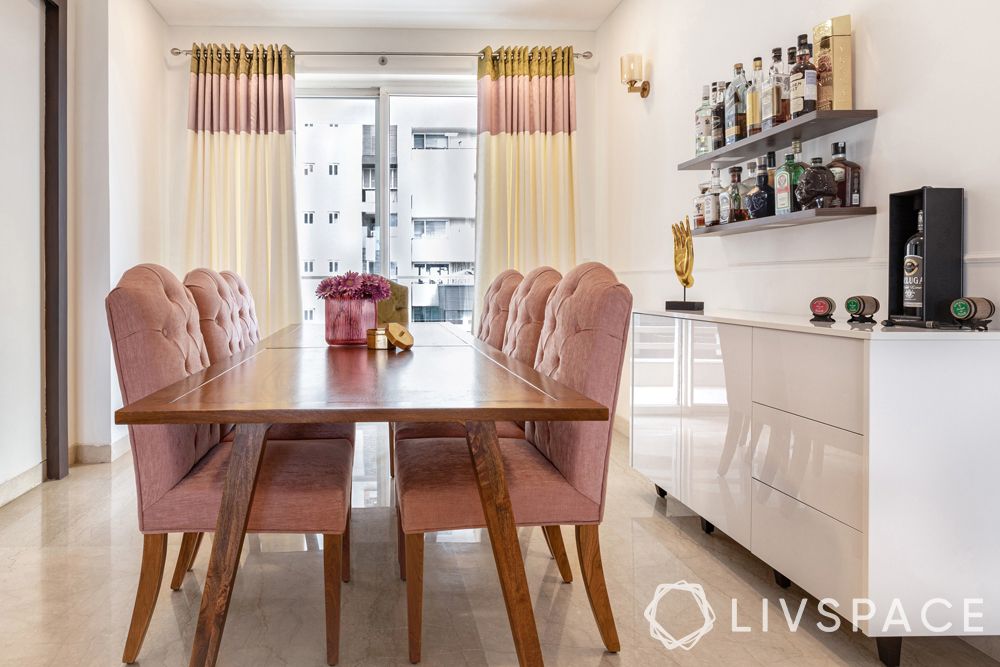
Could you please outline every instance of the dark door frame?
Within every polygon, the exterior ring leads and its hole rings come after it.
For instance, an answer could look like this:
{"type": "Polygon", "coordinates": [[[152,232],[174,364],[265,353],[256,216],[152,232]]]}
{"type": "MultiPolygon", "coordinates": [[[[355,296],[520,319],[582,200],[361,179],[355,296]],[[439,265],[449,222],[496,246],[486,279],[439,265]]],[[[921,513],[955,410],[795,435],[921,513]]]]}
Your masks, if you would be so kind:
{"type": "Polygon", "coordinates": [[[67,5],[70,0],[45,0],[44,90],[43,202],[44,212],[44,407],[46,470],[46,479],[61,479],[69,474],[68,428],[67,277],[67,5]]]}

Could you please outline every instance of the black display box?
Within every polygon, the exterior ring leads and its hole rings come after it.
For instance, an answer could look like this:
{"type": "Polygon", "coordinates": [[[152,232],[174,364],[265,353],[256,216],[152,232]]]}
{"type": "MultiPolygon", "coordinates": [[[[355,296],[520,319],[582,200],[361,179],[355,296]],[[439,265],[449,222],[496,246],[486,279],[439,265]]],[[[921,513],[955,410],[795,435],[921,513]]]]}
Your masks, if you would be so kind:
{"type": "Polygon", "coordinates": [[[925,186],[919,189],[891,194],[889,216],[889,275],[888,297],[889,319],[887,323],[905,326],[932,327],[953,321],[949,309],[951,302],[963,295],[963,248],[964,188],[939,188],[925,186]],[[917,217],[919,209],[924,211],[923,305],[923,318],[904,315],[903,304],[903,264],[907,240],[917,232],[917,217]]]}

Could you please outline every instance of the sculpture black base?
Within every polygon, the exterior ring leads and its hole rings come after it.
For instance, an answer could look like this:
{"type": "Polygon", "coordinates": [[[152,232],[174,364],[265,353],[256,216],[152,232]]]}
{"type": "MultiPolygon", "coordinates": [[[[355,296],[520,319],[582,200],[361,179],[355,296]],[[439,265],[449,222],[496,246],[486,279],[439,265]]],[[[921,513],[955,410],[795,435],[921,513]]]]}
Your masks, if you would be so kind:
{"type": "Polygon", "coordinates": [[[881,662],[888,667],[899,667],[901,659],[902,637],[876,637],[878,655],[881,662]]]}
{"type": "Polygon", "coordinates": [[[786,589],[790,587],[792,583],[790,579],[777,570],[773,568],[773,573],[776,585],[777,585],[783,589],[786,589]]]}
{"type": "Polygon", "coordinates": [[[664,489],[657,485],[655,485],[654,484],[657,495],[661,498],[665,498],[667,497],[667,493],[664,489]]]}
{"type": "Polygon", "coordinates": [[[703,518],[700,518],[702,531],[710,535],[715,532],[715,525],[703,518]]]}
{"type": "Polygon", "coordinates": [[[673,301],[669,300],[665,302],[665,309],[668,311],[682,311],[704,313],[704,302],[698,301],[673,301]]]}

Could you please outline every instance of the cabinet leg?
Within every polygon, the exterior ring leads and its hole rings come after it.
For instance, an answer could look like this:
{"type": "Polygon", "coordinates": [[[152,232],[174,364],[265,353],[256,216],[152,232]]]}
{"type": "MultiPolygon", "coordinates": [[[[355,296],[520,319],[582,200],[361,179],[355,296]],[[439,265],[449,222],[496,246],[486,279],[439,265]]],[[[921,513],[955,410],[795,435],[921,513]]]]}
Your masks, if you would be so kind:
{"type": "Polygon", "coordinates": [[[665,498],[667,497],[667,493],[664,489],[657,485],[654,485],[656,490],[657,495],[661,498],[665,498]]]}
{"type": "Polygon", "coordinates": [[[899,667],[901,658],[902,637],[877,637],[876,641],[878,656],[881,662],[888,667],[899,667]]]}
{"type": "Polygon", "coordinates": [[[703,531],[707,534],[711,535],[715,530],[715,525],[703,518],[701,518],[701,527],[703,531]]]}
{"type": "Polygon", "coordinates": [[[792,583],[790,579],[777,570],[773,568],[773,573],[776,584],[781,588],[786,589],[790,587],[792,583]]]}

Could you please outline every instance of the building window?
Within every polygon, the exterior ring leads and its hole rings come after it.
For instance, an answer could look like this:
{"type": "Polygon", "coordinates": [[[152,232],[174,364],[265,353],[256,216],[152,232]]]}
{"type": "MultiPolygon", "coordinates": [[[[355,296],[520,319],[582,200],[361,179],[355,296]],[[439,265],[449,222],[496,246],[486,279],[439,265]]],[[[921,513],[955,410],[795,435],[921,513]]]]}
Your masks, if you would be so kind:
{"type": "Polygon", "coordinates": [[[333,224],[339,221],[340,211],[329,211],[328,214],[328,224],[333,224]]]}
{"type": "Polygon", "coordinates": [[[305,309],[304,312],[304,320],[307,321],[312,321],[314,318],[314,309],[309,308],[311,309],[305,309]]]}
{"type": "Polygon", "coordinates": [[[412,239],[429,238],[447,238],[447,220],[413,220],[412,239]]]}
{"type": "Polygon", "coordinates": [[[312,273],[314,270],[314,260],[307,260],[303,262],[303,269],[305,273],[312,273]]]}
{"type": "Polygon", "coordinates": [[[398,167],[390,167],[389,177],[390,185],[390,189],[398,189],[398,167]]]}
{"type": "Polygon", "coordinates": [[[390,277],[398,277],[398,265],[396,261],[390,261],[390,277]]]}
{"type": "Polygon", "coordinates": [[[363,189],[375,189],[375,167],[373,166],[367,165],[362,167],[362,185],[363,189]]]}
{"type": "Polygon", "coordinates": [[[329,175],[334,176],[339,175],[339,163],[330,163],[328,166],[328,171],[329,175]]]}
{"type": "Polygon", "coordinates": [[[313,173],[315,165],[315,163],[305,163],[304,166],[304,175],[307,176],[313,173]]]}
{"type": "Polygon", "coordinates": [[[304,216],[303,220],[304,224],[310,225],[314,223],[314,212],[304,212],[303,216],[304,216]]]}
{"type": "Polygon", "coordinates": [[[439,149],[448,149],[448,138],[446,134],[442,133],[413,133],[413,145],[414,149],[422,150],[439,149]]]}
{"type": "Polygon", "coordinates": [[[331,273],[339,273],[339,261],[335,260],[330,260],[328,263],[328,271],[331,273]]]}

